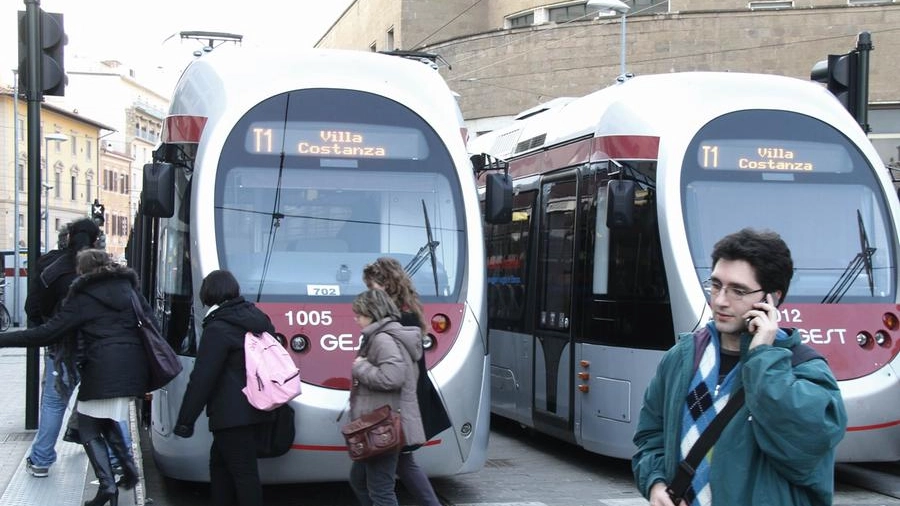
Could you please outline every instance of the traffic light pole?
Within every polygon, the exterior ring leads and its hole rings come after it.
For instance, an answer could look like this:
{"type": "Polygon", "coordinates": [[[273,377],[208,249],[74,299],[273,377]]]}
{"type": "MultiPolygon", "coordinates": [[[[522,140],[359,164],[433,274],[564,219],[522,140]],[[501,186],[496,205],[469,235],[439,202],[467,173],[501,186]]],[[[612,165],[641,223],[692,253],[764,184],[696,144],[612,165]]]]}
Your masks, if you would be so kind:
{"type": "MultiPolygon", "coordinates": [[[[27,270],[28,286],[33,286],[38,274],[36,268],[39,252],[41,226],[40,222],[41,200],[41,174],[40,170],[41,150],[41,104],[42,100],[41,13],[39,0],[24,0],[26,7],[27,41],[27,77],[25,90],[27,102],[28,185],[27,190],[28,199],[27,220],[27,270]]],[[[40,348],[26,348],[26,359],[25,426],[27,430],[37,429],[39,405],[40,348]]]]}
{"type": "Polygon", "coordinates": [[[873,48],[870,31],[863,31],[858,34],[857,44],[856,49],[858,53],[858,90],[856,107],[857,115],[857,119],[864,132],[868,133],[872,131],[867,120],[868,116],[869,62],[869,53],[873,48]]]}

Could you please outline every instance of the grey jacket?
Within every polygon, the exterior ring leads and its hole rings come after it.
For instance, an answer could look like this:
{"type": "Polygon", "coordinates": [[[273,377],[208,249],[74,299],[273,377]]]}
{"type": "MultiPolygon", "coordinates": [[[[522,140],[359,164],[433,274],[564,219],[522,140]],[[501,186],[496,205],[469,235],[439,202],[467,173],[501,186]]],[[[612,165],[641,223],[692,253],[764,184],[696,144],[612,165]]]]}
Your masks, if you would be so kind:
{"type": "Polygon", "coordinates": [[[358,355],[366,359],[355,361],[352,368],[353,385],[350,392],[350,420],[354,419],[385,404],[400,412],[406,445],[422,444],[426,442],[416,394],[416,388],[419,371],[416,363],[423,354],[421,329],[414,327],[404,327],[398,322],[387,318],[369,325],[362,329],[364,340],[358,355]]]}

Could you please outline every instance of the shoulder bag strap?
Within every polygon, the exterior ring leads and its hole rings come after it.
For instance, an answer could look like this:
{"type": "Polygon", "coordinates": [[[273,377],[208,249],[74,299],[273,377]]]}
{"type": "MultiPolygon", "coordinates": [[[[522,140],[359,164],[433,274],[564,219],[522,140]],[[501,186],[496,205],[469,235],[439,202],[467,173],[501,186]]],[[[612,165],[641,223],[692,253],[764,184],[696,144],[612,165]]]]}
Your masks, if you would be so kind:
{"type": "Polygon", "coordinates": [[[678,464],[675,477],[667,489],[670,497],[681,499],[692,481],[695,471],[701,460],[718,438],[724,428],[744,403],[745,394],[744,389],[739,389],[729,400],[723,409],[712,421],[692,447],[685,459],[678,464]]]}

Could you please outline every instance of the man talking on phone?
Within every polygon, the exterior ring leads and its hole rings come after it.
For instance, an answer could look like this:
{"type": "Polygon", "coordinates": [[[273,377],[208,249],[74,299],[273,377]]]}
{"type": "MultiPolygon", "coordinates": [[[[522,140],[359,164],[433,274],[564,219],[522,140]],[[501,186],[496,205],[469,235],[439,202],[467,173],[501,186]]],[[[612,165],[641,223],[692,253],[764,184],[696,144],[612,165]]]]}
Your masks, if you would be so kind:
{"type": "Polygon", "coordinates": [[[798,329],[778,328],[778,307],[787,295],[793,271],[790,249],[776,232],[744,229],[720,239],[713,248],[711,277],[703,283],[714,318],[696,332],[681,334],[675,346],[665,353],[646,391],[634,440],[638,450],[631,461],[636,485],[652,506],[831,505],[834,491],[833,471],[836,447],[845,434],[847,417],[836,379],[823,357],[802,343],[798,329]]]}

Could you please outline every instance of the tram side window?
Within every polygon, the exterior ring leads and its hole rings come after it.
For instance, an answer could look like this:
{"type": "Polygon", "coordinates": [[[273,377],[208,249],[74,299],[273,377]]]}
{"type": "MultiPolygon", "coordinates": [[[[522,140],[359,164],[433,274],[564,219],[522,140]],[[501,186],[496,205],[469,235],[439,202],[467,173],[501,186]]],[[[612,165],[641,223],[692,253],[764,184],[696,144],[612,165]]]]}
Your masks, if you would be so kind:
{"type": "Polygon", "coordinates": [[[540,266],[542,290],[538,289],[538,324],[541,328],[556,330],[566,330],[571,326],[572,290],[574,282],[574,272],[575,218],[577,209],[576,194],[577,186],[575,181],[563,181],[554,183],[545,183],[544,190],[543,216],[541,222],[540,266]]]}
{"type": "Polygon", "coordinates": [[[174,217],[160,220],[160,246],[161,254],[158,262],[156,303],[158,320],[161,326],[161,333],[178,353],[191,355],[197,352],[192,323],[192,301],[193,295],[189,232],[190,182],[183,175],[176,183],[176,194],[185,198],[176,198],[176,208],[174,217]]]}
{"type": "Polygon", "coordinates": [[[608,294],[614,299],[629,299],[662,300],[667,298],[667,288],[662,260],[657,218],[657,206],[655,189],[648,187],[639,187],[635,196],[635,223],[633,227],[625,229],[609,230],[610,236],[608,255],[608,294]]]}
{"type": "Polygon", "coordinates": [[[531,226],[536,191],[528,191],[514,195],[512,219],[508,224],[486,225],[486,245],[488,260],[488,311],[492,328],[522,331],[525,327],[525,310],[527,278],[527,253],[529,249],[529,233],[531,226]]]}

